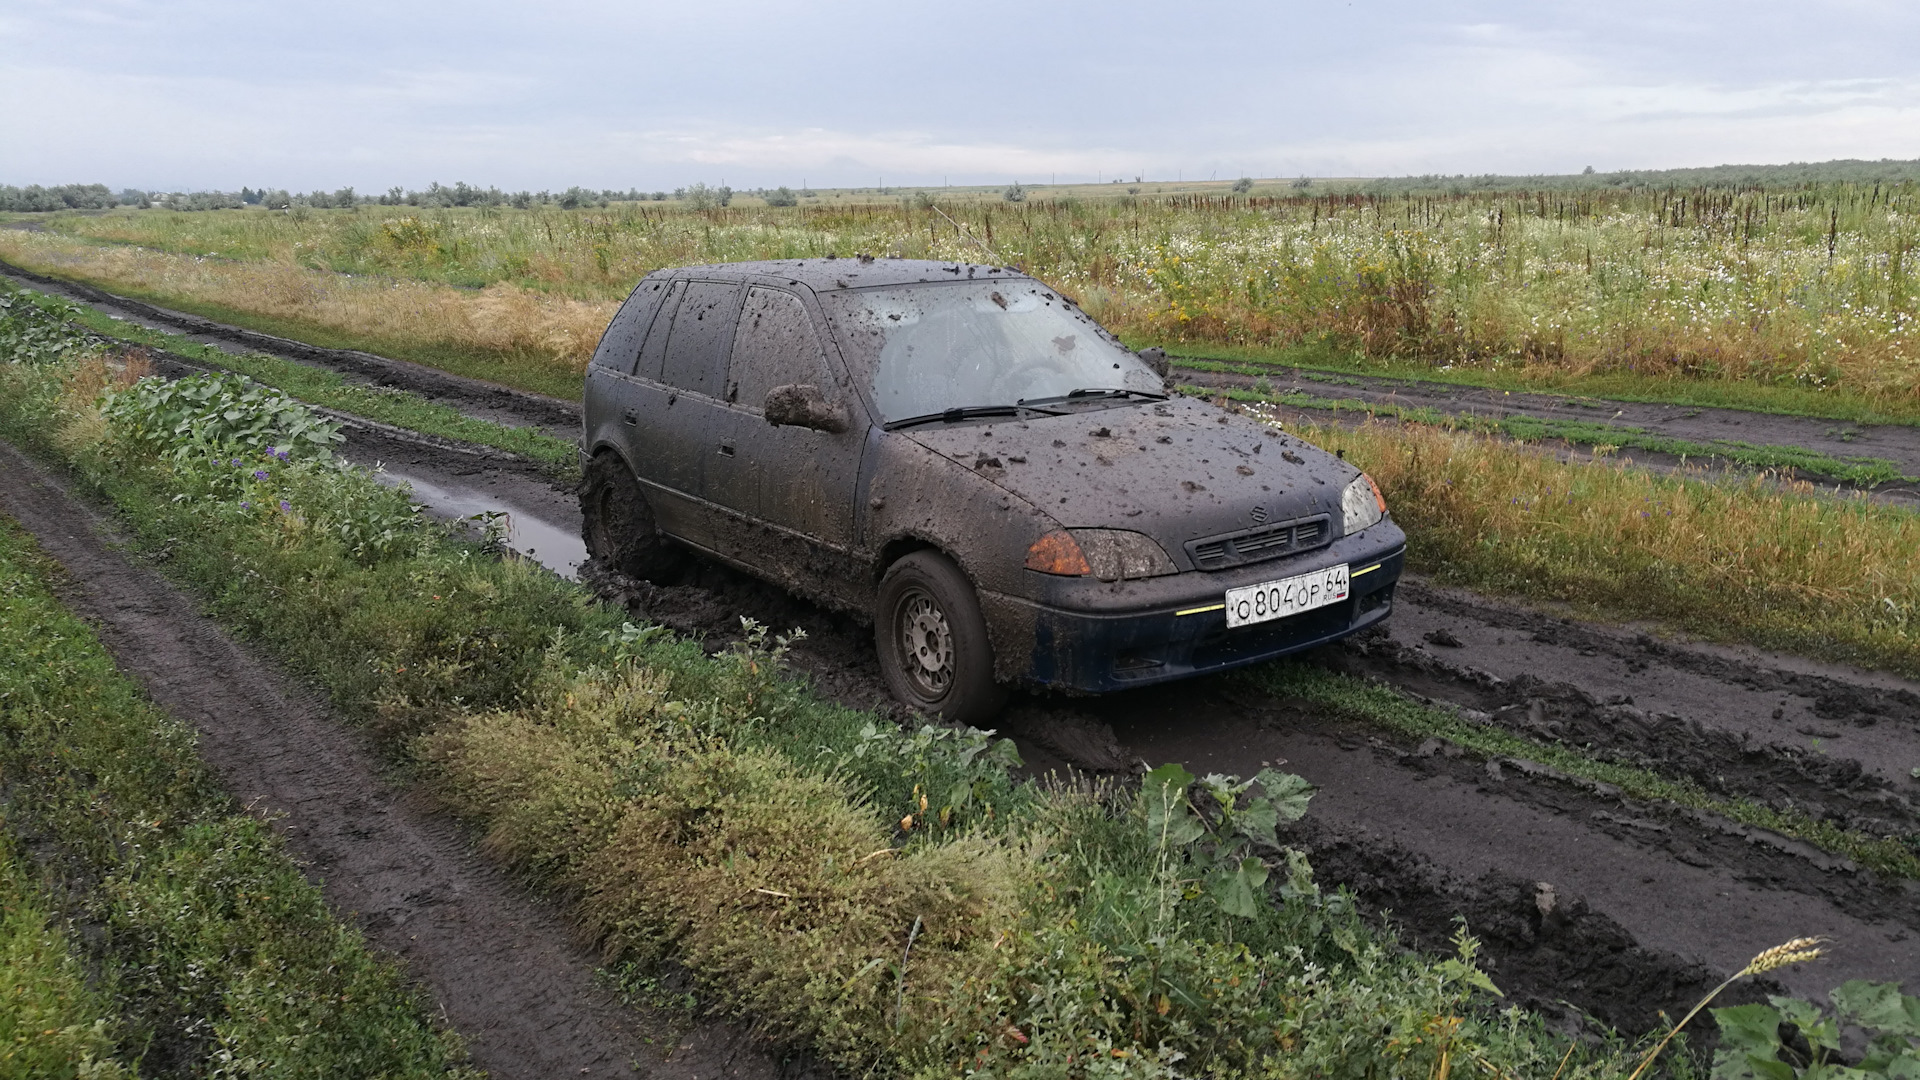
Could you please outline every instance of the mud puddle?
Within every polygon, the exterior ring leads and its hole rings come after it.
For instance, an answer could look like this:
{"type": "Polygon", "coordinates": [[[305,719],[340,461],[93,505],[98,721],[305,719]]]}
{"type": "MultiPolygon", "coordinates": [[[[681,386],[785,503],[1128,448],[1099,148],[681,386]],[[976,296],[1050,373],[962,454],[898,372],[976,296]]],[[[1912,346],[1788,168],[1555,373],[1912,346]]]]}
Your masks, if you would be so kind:
{"type": "Polygon", "coordinates": [[[539,563],[565,579],[577,580],[588,555],[577,527],[572,528],[546,520],[536,510],[514,503],[499,494],[414,465],[401,468],[384,466],[375,479],[388,486],[406,484],[416,505],[429,515],[445,520],[470,522],[476,530],[484,530],[490,521],[498,521],[502,543],[515,553],[539,563]]]}

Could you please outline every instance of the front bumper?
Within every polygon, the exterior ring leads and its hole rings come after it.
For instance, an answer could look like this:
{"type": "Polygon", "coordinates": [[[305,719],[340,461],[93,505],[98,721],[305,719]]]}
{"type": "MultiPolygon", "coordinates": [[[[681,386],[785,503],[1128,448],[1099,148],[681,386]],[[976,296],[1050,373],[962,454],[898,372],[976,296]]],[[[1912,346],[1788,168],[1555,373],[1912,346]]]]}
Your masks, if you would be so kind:
{"type": "Polygon", "coordinates": [[[1184,596],[1141,610],[1105,612],[998,595],[982,595],[1000,661],[996,666],[1002,680],[1097,693],[1137,687],[1255,663],[1331,642],[1381,622],[1391,613],[1393,592],[1405,561],[1404,535],[1393,529],[1343,540],[1303,558],[1275,560],[1227,574],[1193,572],[1177,575],[1198,585],[1184,596]],[[1352,571],[1349,597],[1344,601],[1282,619],[1229,630],[1222,602],[1226,589],[1319,569],[1347,561],[1352,571]]]}

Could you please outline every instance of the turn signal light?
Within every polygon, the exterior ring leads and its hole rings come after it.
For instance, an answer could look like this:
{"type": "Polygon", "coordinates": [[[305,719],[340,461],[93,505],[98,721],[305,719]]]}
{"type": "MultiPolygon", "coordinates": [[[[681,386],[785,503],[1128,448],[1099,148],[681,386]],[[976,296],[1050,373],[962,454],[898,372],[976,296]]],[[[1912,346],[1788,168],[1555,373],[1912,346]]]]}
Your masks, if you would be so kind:
{"type": "Polygon", "coordinates": [[[1387,508],[1384,497],[1378,484],[1369,474],[1363,472],[1361,476],[1367,483],[1371,489],[1375,500],[1382,515],[1386,513],[1387,508]]]}
{"type": "Polygon", "coordinates": [[[1082,576],[1091,573],[1091,566],[1076,540],[1066,530],[1056,530],[1046,534],[1030,546],[1025,565],[1029,569],[1044,573],[1066,576],[1082,576]]]}

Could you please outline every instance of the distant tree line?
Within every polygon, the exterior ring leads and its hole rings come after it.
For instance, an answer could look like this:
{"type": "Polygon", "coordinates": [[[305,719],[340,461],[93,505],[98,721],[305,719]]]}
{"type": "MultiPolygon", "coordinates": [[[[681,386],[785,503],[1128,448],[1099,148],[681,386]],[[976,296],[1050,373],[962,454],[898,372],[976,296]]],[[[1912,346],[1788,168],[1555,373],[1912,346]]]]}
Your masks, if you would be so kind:
{"type": "Polygon", "coordinates": [[[1920,160],[1875,160],[1845,159],[1824,162],[1777,165],[1730,165],[1682,169],[1597,171],[1591,167],[1578,174],[1516,175],[1485,174],[1429,175],[1376,179],[1359,185],[1359,190],[1373,194],[1438,193],[1454,194],[1504,190],[1593,190],[1609,188],[1788,187],[1826,183],[1887,183],[1920,182],[1920,160]]]}
{"type": "MultiPolygon", "coordinates": [[[[729,206],[736,193],[731,187],[697,183],[668,192],[571,187],[563,191],[503,191],[496,187],[481,188],[461,181],[449,186],[434,182],[422,191],[396,186],[377,196],[359,194],[353,187],[297,193],[288,190],[244,187],[237,192],[205,191],[185,193],[126,189],[116,194],[103,184],[17,187],[0,185],[0,211],[23,212],[108,209],[116,206],[159,207],[192,211],[260,206],[272,210],[344,208],[365,205],[425,207],[514,207],[555,206],[565,209],[608,206],[615,202],[681,201],[698,210],[729,206]]],[[[784,187],[746,191],[773,206],[796,206],[802,198],[816,197],[813,190],[784,187]]]]}

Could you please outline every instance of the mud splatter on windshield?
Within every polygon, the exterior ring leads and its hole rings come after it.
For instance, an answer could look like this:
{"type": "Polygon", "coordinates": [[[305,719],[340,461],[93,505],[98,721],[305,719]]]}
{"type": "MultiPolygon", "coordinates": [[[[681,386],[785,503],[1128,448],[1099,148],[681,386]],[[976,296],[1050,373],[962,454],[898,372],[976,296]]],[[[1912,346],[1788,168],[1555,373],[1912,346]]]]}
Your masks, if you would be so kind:
{"type": "Polygon", "coordinates": [[[856,376],[869,379],[874,401],[886,422],[968,407],[1012,405],[1089,391],[1161,392],[1160,377],[1083,313],[1039,282],[997,282],[928,284],[824,294],[821,300],[845,347],[856,376]]]}

